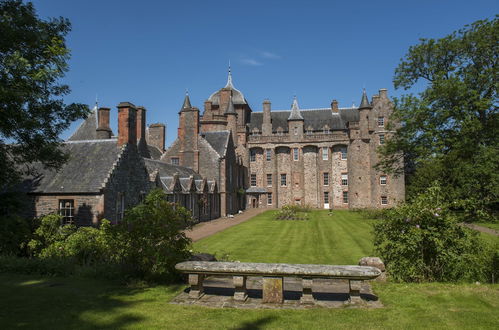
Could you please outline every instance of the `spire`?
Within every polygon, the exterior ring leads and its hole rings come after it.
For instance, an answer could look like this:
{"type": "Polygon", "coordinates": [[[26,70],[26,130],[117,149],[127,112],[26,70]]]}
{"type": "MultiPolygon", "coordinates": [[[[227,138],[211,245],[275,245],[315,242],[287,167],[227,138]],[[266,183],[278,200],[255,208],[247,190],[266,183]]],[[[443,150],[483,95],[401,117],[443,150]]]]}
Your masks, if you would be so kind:
{"type": "Polygon", "coordinates": [[[225,114],[237,114],[234,108],[234,103],[233,105],[232,97],[230,97],[229,100],[228,106],[225,112],[225,114]]]}
{"type": "Polygon", "coordinates": [[[231,67],[230,62],[229,60],[228,76],[228,78],[226,86],[223,88],[229,88],[233,89],[234,87],[232,82],[231,67]]]}
{"type": "Polygon", "coordinates": [[[363,89],[363,93],[361,103],[359,107],[359,109],[367,108],[370,109],[372,108],[368,100],[368,98],[365,89],[363,89]]]}
{"type": "Polygon", "coordinates": [[[303,120],[303,118],[300,112],[296,96],[294,96],[294,100],[293,101],[290,115],[288,118],[288,120],[303,120]]]}
{"type": "Polygon", "coordinates": [[[192,108],[189,96],[188,91],[186,91],[186,95],[185,96],[183,105],[181,111],[188,109],[191,109],[192,108]]]}

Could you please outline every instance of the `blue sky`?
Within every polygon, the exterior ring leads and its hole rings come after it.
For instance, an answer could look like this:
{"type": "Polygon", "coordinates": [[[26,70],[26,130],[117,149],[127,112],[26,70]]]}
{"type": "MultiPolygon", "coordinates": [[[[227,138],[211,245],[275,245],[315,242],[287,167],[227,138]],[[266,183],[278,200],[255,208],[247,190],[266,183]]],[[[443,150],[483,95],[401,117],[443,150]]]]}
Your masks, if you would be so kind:
{"type": "MultiPolygon", "coordinates": [[[[227,1],[223,0],[213,1],[127,1],[103,0],[99,1],[35,0],[35,6],[41,18],[61,16],[71,19],[73,29],[67,39],[72,55],[69,72],[64,80],[73,91],[65,100],[93,105],[97,93],[100,105],[112,108],[112,127],[116,134],[117,104],[123,100],[147,107],[148,123],[161,122],[167,124],[167,146],[175,139],[178,123],[178,114],[187,88],[193,104],[202,110],[204,100],[226,83],[228,62],[231,61],[235,87],[242,91],[254,111],[261,111],[263,99],[270,98],[273,109],[289,109],[293,95],[297,96],[301,108],[328,107],[332,99],[338,99],[340,107],[359,103],[363,86],[370,96],[382,88],[388,88],[390,96],[400,95],[403,91],[393,91],[393,71],[410,46],[416,44],[419,38],[439,38],[479,19],[490,18],[499,12],[499,1],[469,1],[427,0],[411,1],[227,1]]],[[[78,123],[61,137],[65,139],[78,123]]]]}

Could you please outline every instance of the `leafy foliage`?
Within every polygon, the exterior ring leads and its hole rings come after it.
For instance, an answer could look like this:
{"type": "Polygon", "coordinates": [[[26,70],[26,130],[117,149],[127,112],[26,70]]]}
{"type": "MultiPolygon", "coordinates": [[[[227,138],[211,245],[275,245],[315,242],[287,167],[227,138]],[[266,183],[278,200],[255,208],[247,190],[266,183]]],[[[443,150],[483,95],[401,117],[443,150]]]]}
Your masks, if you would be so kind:
{"type": "Polygon", "coordinates": [[[309,206],[291,205],[284,205],[275,215],[275,219],[278,220],[308,220],[308,215],[307,215],[311,210],[309,206]]]}
{"type": "Polygon", "coordinates": [[[407,94],[395,100],[394,119],[400,123],[399,127],[391,126],[398,133],[380,148],[382,160],[377,167],[385,171],[399,172],[405,170],[408,178],[408,194],[410,199],[425,191],[434,180],[438,181],[446,192],[449,199],[459,201],[453,206],[464,212],[464,220],[483,219],[491,216],[497,211],[499,198],[499,137],[497,133],[499,126],[498,106],[499,20],[496,15],[496,19],[478,21],[441,39],[421,39],[420,44],[411,47],[406,55],[395,71],[394,84],[396,88],[402,88],[406,90],[423,85],[425,89],[417,95],[407,94]],[[401,156],[406,161],[401,163],[401,156]]]}
{"type": "Polygon", "coordinates": [[[0,75],[0,187],[16,182],[20,174],[30,173],[34,170],[28,165],[34,162],[40,162],[46,166],[56,168],[66,160],[67,155],[61,152],[59,134],[69,127],[70,123],[87,115],[88,107],[81,104],[64,104],[62,97],[70,92],[69,86],[58,83],[68,69],[69,52],[65,43],[65,37],[70,30],[69,20],[62,18],[50,19],[46,21],[38,18],[32,3],[24,3],[20,0],[1,0],[0,5],[0,75]],[[23,164],[22,169],[14,164],[23,164]]]}
{"type": "Polygon", "coordinates": [[[374,241],[376,253],[383,259],[392,278],[398,281],[418,282],[425,281],[489,280],[492,260],[490,253],[478,237],[478,233],[460,225],[446,201],[446,197],[439,186],[433,186],[425,193],[419,194],[412,202],[384,212],[386,218],[374,224],[374,241]]]}

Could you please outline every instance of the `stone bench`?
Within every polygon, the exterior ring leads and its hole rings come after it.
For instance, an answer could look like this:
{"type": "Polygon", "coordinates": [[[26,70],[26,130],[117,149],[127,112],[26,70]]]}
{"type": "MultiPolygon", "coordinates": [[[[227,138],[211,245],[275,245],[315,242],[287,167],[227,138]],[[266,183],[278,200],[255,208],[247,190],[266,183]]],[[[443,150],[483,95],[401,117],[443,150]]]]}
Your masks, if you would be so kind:
{"type": "Polygon", "coordinates": [[[188,275],[188,281],[190,286],[189,297],[193,299],[198,299],[204,294],[203,281],[206,276],[213,275],[233,276],[234,294],[234,300],[243,301],[247,300],[246,280],[247,276],[263,276],[263,303],[283,303],[283,277],[297,277],[302,279],[302,295],[300,300],[301,304],[313,304],[315,301],[312,295],[312,286],[314,278],[331,279],[341,279],[349,281],[349,302],[354,303],[361,302],[360,292],[363,281],[374,279],[381,274],[380,270],[374,267],[362,266],[321,265],[307,264],[252,263],[251,263],[221,262],[188,261],[179,263],[175,266],[177,270],[188,275]]]}

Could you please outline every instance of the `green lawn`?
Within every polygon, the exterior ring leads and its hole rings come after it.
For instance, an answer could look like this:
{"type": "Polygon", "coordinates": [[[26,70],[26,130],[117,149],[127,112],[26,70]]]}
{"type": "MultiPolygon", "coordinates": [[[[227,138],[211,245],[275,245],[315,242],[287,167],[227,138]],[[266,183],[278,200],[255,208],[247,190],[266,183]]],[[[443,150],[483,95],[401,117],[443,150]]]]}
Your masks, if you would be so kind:
{"type": "Polygon", "coordinates": [[[372,232],[372,226],[373,220],[366,220],[357,212],[352,212],[339,210],[334,212],[333,216],[329,216],[327,211],[314,211],[309,221],[297,220],[273,220],[274,210],[261,214],[246,222],[194,243],[194,251],[213,253],[219,255],[228,253],[230,259],[245,262],[271,262],[294,263],[331,264],[357,264],[361,257],[373,255],[372,232]]]}
{"type": "MultiPolygon", "coordinates": [[[[194,306],[171,305],[167,303],[183,289],[184,285],[157,286],[149,287],[132,286],[126,287],[102,280],[74,278],[50,278],[33,275],[0,274],[0,329],[22,328],[31,329],[213,329],[329,329],[335,328],[370,329],[440,328],[455,329],[497,329],[499,325],[499,285],[453,284],[410,284],[374,283],[374,290],[385,307],[378,309],[362,309],[262,310],[213,309],[194,306]]],[[[327,212],[314,213],[315,219],[308,221],[273,221],[267,213],[194,244],[197,251],[217,252],[226,251],[235,259],[243,261],[269,261],[314,263],[355,264],[361,256],[370,255],[372,251],[370,220],[362,220],[359,213],[336,211],[334,217],[327,216],[327,212]]]]}

